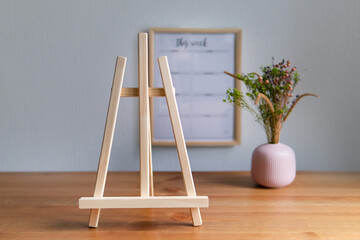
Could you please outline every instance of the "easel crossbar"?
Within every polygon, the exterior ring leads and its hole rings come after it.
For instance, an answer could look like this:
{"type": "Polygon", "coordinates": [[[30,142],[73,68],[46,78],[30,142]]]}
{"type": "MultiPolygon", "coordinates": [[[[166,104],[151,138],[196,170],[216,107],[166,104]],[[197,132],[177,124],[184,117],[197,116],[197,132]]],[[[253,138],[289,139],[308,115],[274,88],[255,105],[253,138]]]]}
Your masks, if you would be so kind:
{"type": "MultiPolygon", "coordinates": [[[[121,93],[121,97],[139,97],[139,88],[122,88],[121,93]]],[[[151,97],[165,97],[165,92],[163,88],[148,88],[148,96],[151,97]]],[[[175,89],[174,90],[175,92],[175,89]]]]}
{"type": "Polygon", "coordinates": [[[208,197],[204,196],[196,196],[192,197],[186,196],[159,196],[155,197],[83,197],[79,199],[79,208],[82,209],[108,208],[189,208],[208,207],[209,205],[208,197]]]}

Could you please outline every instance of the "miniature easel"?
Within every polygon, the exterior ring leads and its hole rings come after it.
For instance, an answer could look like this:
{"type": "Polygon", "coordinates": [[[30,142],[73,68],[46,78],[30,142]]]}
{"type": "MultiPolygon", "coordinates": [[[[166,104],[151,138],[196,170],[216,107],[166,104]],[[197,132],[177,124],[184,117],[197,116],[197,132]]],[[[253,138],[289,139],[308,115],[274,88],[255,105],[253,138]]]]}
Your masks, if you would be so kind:
{"type": "Polygon", "coordinates": [[[178,110],[172,81],[168,64],[167,57],[159,57],[158,61],[164,88],[148,88],[148,40],[147,33],[139,33],[139,88],[122,88],[122,86],[126,63],[126,57],[117,57],[116,65],[104,133],[97,174],[95,189],[93,197],[83,197],[79,199],[79,209],[91,209],[89,221],[89,227],[97,227],[101,208],[190,208],[192,220],[194,226],[200,226],[202,223],[199,207],[208,207],[208,197],[204,196],[196,196],[196,193],[191,171],[189,161],[178,110]],[[108,167],[119,103],[120,97],[139,97],[140,113],[139,118],[140,124],[140,197],[103,197],[108,167]],[[164,97],[166,98],[174,135],[183,177],[187,194],[187,196],[165,196],[155,197],[153,187],[151,140],[149,97],[164,97]]]}

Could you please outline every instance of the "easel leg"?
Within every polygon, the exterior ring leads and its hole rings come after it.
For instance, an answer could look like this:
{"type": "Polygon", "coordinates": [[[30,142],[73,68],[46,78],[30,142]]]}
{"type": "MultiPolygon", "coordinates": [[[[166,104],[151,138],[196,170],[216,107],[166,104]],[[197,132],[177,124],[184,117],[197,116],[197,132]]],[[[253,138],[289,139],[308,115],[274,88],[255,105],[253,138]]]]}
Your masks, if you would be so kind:
{"type": "MultiPolygon", "coordinates": [[[[153,175],[152,158],[152,152],[151,135],[151,128],[150,119],[150,115],[148,115],[148,124],[149,134],[148,132],[149,140],[149,168],[150,186],[150,196],[154,196],[154,188],[153,175]]],[[[148,113],[150,113],[149,106],[148,104],[148,113]]]]}
{"type": "MultiPolygon", "coordinates": [[[[104,192],[105,184],[107,175],[109,159],[111,150],[117,115],[121,92],[126,63],[126,58],[122,57],[118,57],[117,59],[114,76],[110,99],[104,133],[102,145],[99,162],[96,181],[94,195],[94,197],[102,197],[104,192]]],[[[100,213],[100,209],[91,209],[89,220],[89,227],[97,227],[100,213]]]]}
{"type": "Polygon", "coordinates": [[[149,139],[150,144],[149,157],[149,174],[150,180],[149,178],[150,182],[150,196],[154,196],[154,186],[153,175],[152,160],[152,156],[151,143],[151,139],[149,139]]]}
{"type": "MultiPolygon", "coordinates": [[[[187,152],[185,141],[181,124],[177,105],[172,82],[170,71],[168,64],[167,57],[159,57],[158,60],[161,75],[164,87],[168,108],[172,125],[179,158],[181,167],[186,190],[188,196],[196,196],[196,193],[192,175],[187,152]]],[[[200,226],[202,223],[202,221],[199,208],[190,208],[193,224],[195,226],[200,226]]]]}
{"type": "Polygon", "coordinates": [[[139,106],[139,110],[140,146],[140,193],[141,197],[150,197],[150,160],[149,131],[149,106],[148,83],[148,39],[146,33],[140,33],[138,47],[139,45],[139,106]]]}

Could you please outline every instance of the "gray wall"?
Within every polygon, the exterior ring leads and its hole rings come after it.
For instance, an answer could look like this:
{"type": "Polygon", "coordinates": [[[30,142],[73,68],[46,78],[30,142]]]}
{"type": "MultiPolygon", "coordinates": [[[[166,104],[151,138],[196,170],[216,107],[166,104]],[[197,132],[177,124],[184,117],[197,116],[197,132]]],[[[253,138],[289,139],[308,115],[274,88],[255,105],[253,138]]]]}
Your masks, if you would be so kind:
{"type": "MultiPolygon", "coordinates": [[[[360,84],[360,1],[240,1],[236,0],[206,1],[187,0],[177,1],[160,0],[122,1],[8,1],[0,0],[0,171],[96,171],[116,55],[128,56],[124,87],[137,86],[137,33],[146,31],[151,27],[222,28],[243,28],[243,72],[257,71],[259,65],[271,63],[271,57],[291,59],[297,66],[303,77],[297,92],[312,92],[321,95],[321,99],[305,99],[297,108],[283,129],[281,141],[293,147],[297,157],[298,170],[360,170],[360,123],[360,96],[358,92],[360,84]]],[[[242,145],[234,147],[204,148],[189,148],[189,156],[193,170],[201,171],[212,170],[249,170],[252,150],[258,145],[266,141],[265,134],[248,114],[244,112],[242,122],[242,145]]],[[[138,102],[134,99],[122,99],[110,164],[110,170],[138,170],[138,102]]],[[[176,149],[156,147],[153,152],[155,170],[179,170],[176,149]]]]}

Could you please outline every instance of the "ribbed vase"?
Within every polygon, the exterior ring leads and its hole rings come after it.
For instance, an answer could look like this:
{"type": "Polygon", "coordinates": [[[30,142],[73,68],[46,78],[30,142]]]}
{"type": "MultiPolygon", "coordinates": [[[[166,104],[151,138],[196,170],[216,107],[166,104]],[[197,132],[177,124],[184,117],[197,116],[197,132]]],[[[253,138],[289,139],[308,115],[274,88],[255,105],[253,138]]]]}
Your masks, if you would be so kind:
{"type": "Polygon", "coordinates": [[[294,152],[291,147],[281,143],[276,144],[264,144],[257,147],[254,151],[252,156],[252,160],[251,175],[254,181],[259,184],[266,187],[275,188],[281,188],[286,186],[290,184],[294,181],[296,174],[296,161],[294,152]]]}

